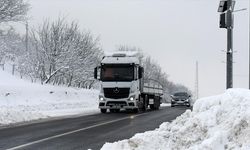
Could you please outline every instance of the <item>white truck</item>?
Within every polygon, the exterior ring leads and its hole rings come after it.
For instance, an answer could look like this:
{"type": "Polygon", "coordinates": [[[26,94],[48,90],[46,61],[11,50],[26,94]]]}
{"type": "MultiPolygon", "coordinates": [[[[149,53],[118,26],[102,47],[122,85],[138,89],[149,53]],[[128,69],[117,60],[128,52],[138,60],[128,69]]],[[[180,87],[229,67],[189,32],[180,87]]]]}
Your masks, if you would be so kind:
{"type": "Polygon", "coordinates": [[[115,53],[111,55],[103,57],[100,66],[96,67],[94,71],[94,77],[100,81],[100,86],[101,88],[99,96],[99,107],[101,112],[106,113],[108,109],[111,112],[119,112],[122,108],[128,111],[132,111],[136,113],[141,110],[141,111],[145,111],[149,107],[154,110],[159,109],[161,102],[163,91],[161,84],[155,80],[149,79],[144,79],[144,68],[140,65],[138,57],[135,55],[129,55],[125,53],[115,53]]]}

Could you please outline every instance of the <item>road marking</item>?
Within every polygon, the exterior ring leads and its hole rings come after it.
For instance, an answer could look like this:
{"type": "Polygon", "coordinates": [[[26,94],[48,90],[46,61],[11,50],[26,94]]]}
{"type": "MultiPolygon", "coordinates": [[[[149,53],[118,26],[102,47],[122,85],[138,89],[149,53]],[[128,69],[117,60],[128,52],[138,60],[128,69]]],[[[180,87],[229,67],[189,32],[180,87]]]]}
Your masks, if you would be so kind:
{"type": "Polygon", "coordinates": [[[132,119],[139,116],[147,114],[148,113],[141,113],[143,114],[134,115],[126,117],[125,117],[118,119],[102,123],[98,124],[83,128],[75,130],[60,134],[56,135],[50,137],[35,141],[24,144],[17,146],[7,149],[8,150],[15,150],[29,146],[47,141],[57,138],[68,135],[82,131],[97,127],[109,124],[116,122],[117,122],[128,119],[132,119]]]}

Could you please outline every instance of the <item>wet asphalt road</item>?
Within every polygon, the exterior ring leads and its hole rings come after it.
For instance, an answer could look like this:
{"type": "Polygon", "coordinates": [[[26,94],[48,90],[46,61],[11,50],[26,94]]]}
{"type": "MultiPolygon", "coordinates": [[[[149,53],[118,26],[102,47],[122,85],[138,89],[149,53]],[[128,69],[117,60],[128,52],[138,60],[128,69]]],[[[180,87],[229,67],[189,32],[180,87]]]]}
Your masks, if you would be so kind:
{"type": "Polygon", "coordinates": [[[127,139],[131,137],[135,134],[158,128],[161,123],[172,120],[183,113],[189,108],[186,107],[161,107],[160,110],[152,111],[149,110],[143,113],[134,114],[126,112],[100,114],[102,113],[91,115],[72,118],[67,118],[58,120],[36,123],[14,127],[0,129],[0,149],[7,149],[44,150],[76,150],[81,149],[85,150],[90,149],[95,150],[100,149],[105,142],[113,142],[118,140],[127,139]]]}

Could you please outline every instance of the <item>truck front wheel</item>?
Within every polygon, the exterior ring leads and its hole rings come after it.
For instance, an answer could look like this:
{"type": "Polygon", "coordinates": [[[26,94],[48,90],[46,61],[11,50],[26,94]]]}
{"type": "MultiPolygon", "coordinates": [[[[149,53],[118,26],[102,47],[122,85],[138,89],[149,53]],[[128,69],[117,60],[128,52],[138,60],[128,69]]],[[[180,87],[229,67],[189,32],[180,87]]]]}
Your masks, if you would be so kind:
{"type": "Polygon", "coordinates": [[[106,113],[107,111],[107,109],[100,109],[101,113],[106,113]]]}

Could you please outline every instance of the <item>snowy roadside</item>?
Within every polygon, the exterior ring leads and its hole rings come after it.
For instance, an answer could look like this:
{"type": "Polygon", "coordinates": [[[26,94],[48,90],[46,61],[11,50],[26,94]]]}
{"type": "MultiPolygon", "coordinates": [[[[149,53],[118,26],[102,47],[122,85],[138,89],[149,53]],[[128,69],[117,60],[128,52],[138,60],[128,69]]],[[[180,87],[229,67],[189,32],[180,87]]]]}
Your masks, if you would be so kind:
{"type": "Polygon", "coordinates": [[[161,124],[159,128],[153,131],[148,131],[144,133],[136,134],[132,138],[112,143],[106,143],[102,148],[102,150],[159,150],[182,149],[196,150],[197,149],[213,150],[218,149],[236,149],[249,150],[250,148],[250,91],[245,89],[229,89],[224,94],[216,96],[204,98],[197,100],[193,107],[193,111],[188,110],[171,123],[168,122],[161,124]]]}
{"type": "Polygon", "coordinates": [[[51,85],[42,85],[22,80],[10,75],[11,74],[1,71],[0,72],[0,125],[7,125],[16,123],[25,122],[42,119],[56,117],[78,115],[94,113],[98,111],[98,90],[88,90],[73,88],[53,86],[51,85]]]}

